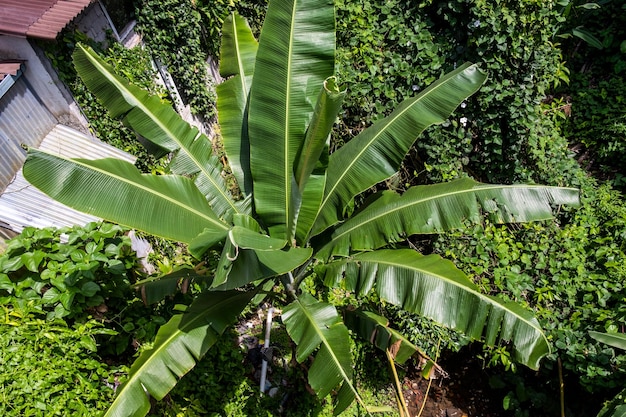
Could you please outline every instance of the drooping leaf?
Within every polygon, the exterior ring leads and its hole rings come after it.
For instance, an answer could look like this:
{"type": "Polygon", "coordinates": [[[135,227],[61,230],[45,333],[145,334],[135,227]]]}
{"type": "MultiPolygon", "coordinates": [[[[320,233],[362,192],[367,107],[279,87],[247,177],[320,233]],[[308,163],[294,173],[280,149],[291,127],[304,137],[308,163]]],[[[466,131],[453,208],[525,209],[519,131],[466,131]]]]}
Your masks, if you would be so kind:
{"type": "Polygon", "coordinates": [[[454,71],[446,75],[426,89],[417,97],[405,100],[387,117],[378,121],[355,137],[331,155],[328,170],[326,188],[311,235],[315,236],[343,218],[344,209],[356,195],[394,174],[419,134],[430,125],[444,122],[460,103],[479,89],[487,77],[474,65],[464,64],[454,71]]]}
{"type": "Polygon", "coordinates": [[[246,21],[239,14],[234,13],[225,19],[222,31],[222,41],[220,55],[220,75],[227,79],[216,87],[218,99],[217,98],[218,119],[225,152],[232,171],[243,194],[248,195],[252,193],[252,180],[250,172],[249,151],[250,153],[247,129],[247,105],[258,45],[246,21]]]}
{"type": "Polygon", "coordinates": [[[580,26],[572,29],[572,34],[580,39],[581,39],[591,46],[601,50],[605,48],[601,41],[588,30],[583,27],[584,26],[580,26]]]}
{"type": "Polygon", "coordinates": [[[304,293],[298,299],[287,306],[283,311],[282,318],[288,333],[297,345],[296,358],[300,363],[305,360],[319,347],[317,354],[308,372],[310,385],[321,399],[339,386],[335,409],[335,414],[340,413],[352,403],[356,397],[361,405],[365,406],[353,384],[352,369],[352,363],[350,351],[349,334],[336,310],[332,305],[318,301],[309,294],[304,293]]]}
{"type": "Polygon", "coordinates": [[[54,199],[80,211],[97,216],[103,219],[170,239],[188,243],[204,230],[209,229],[213,234],[213,244],[225,237],[229,227],[218,219],[211,209],[206,200],[190,179],[181,176],[167,175],[157,176],[142,174],[131,164],[121,160],[109,159],[94,161],[79,159],[67,159],[30,148],[23,170],[25,178],[32,184],[54,199]]]}
{"type": "Polygon", "coordinates": [[[374,289],[381,298],[404,309],[430,318],[446,326],[459,330],[472,339],[484,339],[487,344],[492,345],[499,340],[511,341],[514,353],[517,360],[533,369],[537,369],[541,358],[550,352],[549,344],[537,321],[532,314],[515,303],[504,302],[496,298],[480,293],[477,287],[459,270],[449,261],[443,259],[436,255],[423,256],[412,250],[400,249],[398,250],[382,250],[364,253],[345,259],[328,263],[321,271],[327,285],[339,286],[363,296],[374,289]]]}
{"type": "Polygon", "coordinates": [[[357,251],[378,249],[390,243],[405,240],[409,235],[437,233],[466,226],[468,222],[478,223],[485,213],[493,223],[527,222],[552,218],[554,205],[579,205],[579,189],[531,185],[495,185],[478,183],[470,179],[460,179],[449,183],[412,187],[402,195],[389,191],[382,192],[374,197],[369,205],[335,229],[328,242],[319,251],[319,257],[326,258],[332,255],[348,255],[351,249],[357,251]]]}
{"type": "Polygon", "coordinates": [[[304,264],[311,258],[312,252],[312,248],[306,248],[288,247],[284,250],[256,251],[255,252],[261,264],[269,270],[273,272],[273,275],[280,275],[285,274],[295,269],[304,264]]]}
{"type": "Polygon", "coordinates": [[[620,349],[626,350],[626,334],[620,333],[617,334],[613,333],[605,333],[594,331],[589,331],[589,335],[593,338],[601,342],[620,349]]]}
{"type": "Polygon", "coordinates": [[[273,237],[291,240],[295,232],[295,221],[300,198],[293,170],[297,154],[302,145],[306,129],[312,115],[317,96],[325,79],[332,75],[334,68],[335,35],[334,26],[334,8],[331,0],[311,0],[307,1],[278,1],[270,2],[261,35],[249,101],[248,127],[250,143],[250,162],[253,179],[255,206],[258,215],[273,237]]]}
{"type": "Polygon", "coordinates": [[[351,310],[347,309],[344,314],[344,321],[347,327],[363,339],[368,341],[383,351],[389,351],[393,359],[399,363],[403,363],[414,354],[420,350],[399,332],[389,327],[389,323],[387,319],[370,311],[360,310],[351,310]]]}
{"type": "Polygon", "coordinates": [[[165,297],[175,294],[179,289],[181,282],[195,280],[209,280],[210,278],[204,275],[200,275],[192,268],[181,268],[164,275],[150,277],[136,282],[132,287],[140,290],[144,304],[153,304],[165,299],[165,297]]]}
{"type": "Polygon", "coordinates": [[[114,73],[112,67],[105,62],[90,48],[78,45],[73,56],[78,74],[90,90],[109,111],[112,117],[119,118],[139,135],[167,151],[177,153],[170,165],[171,171],[176,174],[194,176],[197,187],[204,194],[217,216],[227,218],[234,213],[240,212],[240,209],[231,197],[221,174],[223,168],[219,160],[212,152],[212,145],[208,138],[186,122],[168,105],[114,73]]]}
{"type": "Polygon", "coordinates": [[[132,417],[146,415],[150,408],[150,400],[148,394],[158,400],[162,399],[174,386],[181,377],[191,370],[217,340],[227,327],[232,324],[254,296],[255,292],[228,291],[230,292],[208,292],[199,296],[184,314],[175,315],[169,322],[160,328],[152,349],[144,350],[131,367],[128,380],[119,388],[117,396],[104,417],[132,417]]]}

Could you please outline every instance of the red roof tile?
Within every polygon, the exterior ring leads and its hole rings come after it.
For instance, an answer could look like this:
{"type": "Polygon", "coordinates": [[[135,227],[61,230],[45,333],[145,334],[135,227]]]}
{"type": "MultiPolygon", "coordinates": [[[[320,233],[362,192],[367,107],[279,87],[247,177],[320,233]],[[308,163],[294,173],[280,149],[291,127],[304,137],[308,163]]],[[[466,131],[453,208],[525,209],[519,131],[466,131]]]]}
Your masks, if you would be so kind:
{"type": "Polygon", "coordinates": [[[45,39],[55,39],[58,33],[85,8],[90,4],[92,0],[0,0],[0,34],[24,37],[29,37],[45,39]]]}
{"type": "Polygon", "coordinates": [[[21,67],[21,61],[0,61],[0,81],[2,81],[6,76],[11,75],[16,75],[18,71],[21,67]]]}

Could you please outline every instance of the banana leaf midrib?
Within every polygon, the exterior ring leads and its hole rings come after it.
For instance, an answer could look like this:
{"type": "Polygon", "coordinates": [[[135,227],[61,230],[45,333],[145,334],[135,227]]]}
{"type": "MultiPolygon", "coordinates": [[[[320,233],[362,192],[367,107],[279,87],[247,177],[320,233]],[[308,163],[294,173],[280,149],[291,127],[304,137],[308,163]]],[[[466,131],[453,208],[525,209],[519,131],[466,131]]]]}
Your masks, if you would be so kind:
{"type": "MultiPolygon", "coordinates": [[[[239,209],[231,197],[223,192],[219,184],[217,184],[204,165],[199,161],[194,153],[190,152],[172,131],[158,118],[153,117],[153,112],[146,106],[142,100],[136,100],[134,94],[127,88],[125,84],[117,82],[117,80],[113,80],[114,84],[121,90],[124,97],[133,97],[135,105],[133,106],[138,108],[146,115],[170,138],[179,145],[179,152],[181,148],[200,170],[209,181],[213,184],[213,188],[219,191],[222,196],[222,199],[228,203],[234,211],[236,213],[240,213],[239,209]]],[[[102,66],[98,60],[93,60],[89,54],[87,54],[92,65],[97,66],[98,70],[101,74],[106,74],[108,73],[107,69],[102,66]]],[[[192,143],[200,137],[202,133],[198,132],[192,143]]]]}
{"type": "MultiPolygon", "coordinates": [[[[406,268],[428,275],[436,277],[440,280],[455,286],[473,294],[485,302],[490,304],[499,308],[503,308],[504,306],[493,299],[489,296],[481,293],[471,286],[469,285],[463,285],[453,280],[448,279],[445,275],[436,274],[431,271],[418,268],[412,265],[385,260],[380,257],[374,260],[366,259],[362,259],[357,256],[353,261],[375,263],[379,265],[386,265],[397,268],[408,269],[406,268]]],[[[522,322],[534,329],[544,337],[542,330],[537,324],[509,309],[506,309],[507,313],[512,315],[522,322]]],[[[469,284],[474,285],[469,279],[468,280],[469,284]]]]}
{"type": "Polygon", "coordinates": [[[242,90],[244,93],[248,91],[246,80],[246,76],[244,67],[243,62],[241,50],[239,42],[239,34],[237,28],[236,19],[234,18],[230,20],[232,20],[234,44],[236,50],[237,62],[239,69],[239,77],[241,82],[242,90]]]}
{"type": "Polygon", "coordinates": [[[290,111],[291,94],[293,47],[295,32],[295,24],[297,8],[294,3],[292,9],[290,26],[289,43],[287,61],[286,82],[285,89],[286,93],[285,98],[285,118],[284,135],[283,139],[284,143],[284,156],[283,177],[285,189],[284,196],[285,218],[284,223],[287,228],[287,237],[292,235],[290,228],[292,223],[290,219],[292,215],[291,212],[291,187],[291,166],[289,148],[289,126],[288,122],[290,119],[289,115],[290,111]]]}
{"type": "MultiPolygon", "coordinates": [[[[320,216],[319,215],[328,202],[329,198],[333,195],[335,190],[343,180],[343,179],[349,172],[352,166],[356,164],[356,162],[360,160],[362,156],[378,138],[381,135],[387,130],[383,128],[373,136],[370,141],[366,143],[347,166],[342,171],[338,178],[334,182],[333,186],[328,191],[323,198],[318,210],[316,218],[320,216]]],[[[399,118],[412,109],[415,104],[419,103],[431,95],[439,89],[447,86],[447,83],[443,82],[435,85],[417,100],[417,96],[415,102],[408,106],[391,119],[383,119],[386,126],[392,125],[399,118]]]]}
{"type": "MultiPolygon", "coordinates": [[[[509,185],[483,184],[475,183],[481,188],[472,188],[470,189],[437,194],[417,201],[413,201],[398,205],[398,207],[386,210],[377,215],[368,217],[359,222],[351,221],[353,218],[345,221],[352,226],[342,231],[341,225],[337,230],[341,230],[341,233],[333,236],[333,241],[340,239],[346,235],[368,223],[372,223],[379,219],[387,216],[395,212],[406,209],[412,206],[423,204],[429,201],[443,199],[453,195],[461,195],[467,193],[472,193],[478,191],[488,191],[494,189],[528,188],[545,189],[545,186],[527,185],[509,185]]],[[[565,188],[569,190],[579,190],[572,188],[565,188]]],[[[331,240],[328,244],[332,244],[331,240]]]]}
{"type": "Polygon", "coordinates": [[[71,159],[72,162],[80,166],[88,168],[88,169],[113,178],[122,182],[130,185],[131,187],[140,189],[165,200],[205,219],[226,231],[230,230],[229,226],[210,216],[208,216],[204,213],[182,203],[177,200],[170,197],[166,194],[160,193],[155,190],[132,181],[122,176],[117,175],[111,172],[81,162],[81,159],[71,159]]]}
{"type": "MultiPolygon", "coordinates": [[[[345,383],[348,383],[351,389],[355,395],[357,400],[361,404],[365,404],[352,384],[352,381],[346,373],[341,365],[339,358],[337,358],[329,343],[328,343],[324,334],[320,331],[318,326],[314,325],[313,327],[315,331],[318,335],[321,341],[329,352],[334,361],[339,369],[340,374],[345,383]]],[[[303,312],[306,316],[309,323],[315,323],[317,322],[315,318],[309,314],[308,308],[304,304],[299,301],[301,300],[296,300],[301,307],[300,307],[303,312]]]]}

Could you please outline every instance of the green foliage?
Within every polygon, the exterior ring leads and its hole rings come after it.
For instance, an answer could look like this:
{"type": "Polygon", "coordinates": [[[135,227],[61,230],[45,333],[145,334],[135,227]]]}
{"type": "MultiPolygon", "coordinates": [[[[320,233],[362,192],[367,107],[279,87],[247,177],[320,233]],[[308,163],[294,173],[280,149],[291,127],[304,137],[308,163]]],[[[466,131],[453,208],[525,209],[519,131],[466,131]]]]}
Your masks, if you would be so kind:
{"type": "MultiPolygon", "coordinates": [[[[146,308],[131,285],[137,280],[136,267],[137,258],[124,228],[107,223],[91,223],[83,227],[49,228],[39,229],[27,228],[15,238],[7,242],[7,248],[0,258],[0,303],[11,311],[27,308],[44,314],[48,320],[62,319],[69,323],[81,323],[91,317],[106,321],[113,333],[103,333],[97,340],[103,344],[100,354],[115,355],[128,351],[132,354],[138,344],[152,340],[158,329],[171,316],[172,300],[155,308],[146,308]]],[[[175,301],[183,302],[180,295],[175,301]]]]}
{"type": "Polygon", "coordinates": [[[91,223],[84,228],[39,229],[27,228],[15,238],[7,242],[7,250],[0,258],[0,270],[1,292],[3,303],[17,304],[14,308],[33,300],[39,310],[47,314],[48,319],[61,318],[71,319],[80,318],[90,310],[95,311],[98,307],[105,308],[110,299],[126,299],[129,294],[129,285],[132,279],[132,272],[136,259],[130,245],[130,239],[123,235],[124,229],[116,225],[91,223]]]}
{"type": "Polygon", "coordinates": [[[432,186],[411,187],[404,195],[389,191],[373,195],[353,214],[354,199],[394,174],[419,134],[431,125],[443,123],[458,105],[478,90],[486,77],[476,66],[465,62],[414,97],[406,99],[386,117],[371,125],[330,155],[328,138],[343,95],[333,75],[335,43],[334,8],[330,0],[271,2],[258,45],[247,23],[235,14],[225,22],[220,73],[229,79],[219,86],[219,116],[223,145],[244,199],[235,200],[223,178],[221,162],[213,153],[209,139],[181,121],[167,104],[128,83],[90,49],[79,47],[73,56],[80,76],[118,118],[159,148],[173,154],[170,168],[175,175],[141,175],[131,164],[111,159],[96,161],[67,159],[30,148],[23,175],[52,197],[81,210],[187,244],[197,258],[209,249],[224,250],[208,288],[195,296],[192,303],[159,329],[153,348],[143,350],[106,415],[145,415],[151,407],[146,393],[160,401],[212,346],[245,309],[265,298],[283,305],[282,323],[297,346],[295,361],[307,364],[308,382],[320,399],[333,393],[335,413],[341,413],[355,402],[370,410],[357,389],[353,371],[349,325],[375,325],[381,329],[375,344],[384,348],[395,340],[403,340],[380,315],[361,314],[349,324],[332,304],[320,300],[299,288],[304,278],[315,271],[329,291],[337,289],[368,298],[373,291],[381,300],[455,328],[490,345],[507,339],[512,345],[511,355],[534,370],[550,347],[536,319],[524,307],[486,295],[449,261],[400,246],[409,233],[436,233],[463,226],[463,220],[478,222],[484,213],[496,223],[551,219],[554,205],[579,203],[577,189],[521,185],[509,186],[480,184],[468,179],[432,186]],[[391,243],[400,243],[392,249],[384,249],[391,243]]]}
{"type": "Polygon", "coordinates": [[[565,224],[553,222],[529,224],[513,228],[490,225],[473,228],[471,235],[458,232],[443,236],[435,242],[435,250],[455,259],[458,265],[477,280],[486,291],[499,293],[530,306],[536,311],[555,348],[546,367],[552,369],[558,356],[562,359],[564,368],[580,378],[580,384],[590,391],[600,391],[624,384],[624,374],[614,371],[626,365],[626,355],[598,343],[588,335],[588,331],[602,329],[611,332],[620,331],[625,324],[626,310],[623,302],[626,297],[626,289],[623,284],[626,277],[626,208],[621,195],[607,187],[587,189],[583,208],[570,216],[565,224]]]}
{"type": "Polygon", "coordinates": [[[623,190],[625,185],[626,117],[624,106],[626,91],[624,76],[626,69],[626,55],[623,47],[626,43],[626,5],[618,1],[604,1],[596,3],[586,3],[582,1],[571,1],[569,10],[565,9],[564,13],[568,13],[564,27],[568,30],[576,29],[583,30],[587,37],[592,37],[593,42],[584,41],[576,37],[570,37],[563,41],[563,52],[572,70],[572,82],[570,86],[559,89],[559,93],[571,104],[571,117],[565,125],[564,132],[570,142],[580,148],[579,159],[586,168],[599,178],[610,181],[623,190]]]}
{"type": "Polygon", "coordinates": [[[138,24],[137,30],[141,32],[150,52],[166,67],[173,77],[185,104],[190,105],[192,113],[199,115],[208,121],[215,115],[215,96],[206,61],[208,56],[207,52],[203,46],[203,33],[200,14],[193,1],[187,0],[145,0],[140,2],[136,8],[136,12],[138,24]]]}
{"type": "Polygon", "coordinates": [[[344,105],[344,115],[341,120],[340,135],[354,136],[373,121],[386,115],[404,99],[412,96],[427,85],[435,81],[444,71],[444,60],[441,56],[440,46],[428,30],[429,22],[421,9],[423,6],[400,1],[342,1],[337,1],[337,68],[341,81],[350,86],[344,105]]]}
{"type": "Polygon", "coordinates": [[[156,74],[152,67],[151,59],[147,51],[140,47],[128,49],[112,40],[108,42],[110,46],[106,48],[102,45],[98,45],[81,32],[65,30],[57,43],[47,43],[43,45],[45,53],[58,73],[60,78],[70,89],[75,100],[88,120],[91,133],[104,142],[137,156],[136,166],[145,172],[160,173],[164,171],[165,163],[163,159],[159,160],[149,153],[145,149],[137,140],[134,133],[117,120],[112,119],[96,98],[86,87],[82,81],[77,75],[71,57],[77,44],[82,43],[87,44],[102,52],[106,61],[113,66],[131,82],[158,95],[165,101],[166,95],[162,88],[156,86],[154,81],[156,74]]]}
{"type": "Polygon", "coordinates": [[[622,76],[612,76],[607,79],[595,79],[583,74],[577,74],[572,85],[575,90],[571,97],[571,117],[566,124],[565,134],[572,143],[582,143],[586,149],[586,153],[581,162],[587,165],[590,170],[601,170],[598,175],[603,176],[608,175],[615,185],[623,188],[626,184],[626,118],[626,82],[622,76]]]}
{"type": "Polygon", "coordinates": [[[98,415],[110,404],[122,370],[108,365],[100,361],[96,353],[97,348],[95,338],[110,331],[94,320],[69,326],[62,319],[45,320],[39,318],[40,314],[31,302],[21,308],[9,311],[4,305],[4,312],[0,312],[0,396],[0,414],[7,416],[32,416],[43,417],[54,416],[98,415]]]}
{"type": "MultiPolygon", "coordinates": [[[[567,142],[545,139],[554,135],[554,126],[545,121],[540,104],[551,86],[567,81],[567,71],[552,37],[562,19],[553,2],[521,1],[501,1],[493,2],[464,0],[449,2],[431,2],[419,3],[370,1],[338,2],[338,68],[343,77],[352,83],[346,101],[344,121],[340,132],[349,137],[360,131],[369,121],[378,119],[404,98],[464,61],[478,62],[490,77],[481,90],[458,109],[452,118],[441,127],[429,130],[405,162],[401,180],[395,186],[402,188],[426,180],[449,180],[469,174],[486,180],[507,182],[521,180],[546,181],[556,164],[563,168],[563,155],[567,156],[567,142]]],[[[548,178],[550,184],[563,184],[562,177],[572,177],[570,164],[565,172],[559,170],[556,179],[548,178]]]]}

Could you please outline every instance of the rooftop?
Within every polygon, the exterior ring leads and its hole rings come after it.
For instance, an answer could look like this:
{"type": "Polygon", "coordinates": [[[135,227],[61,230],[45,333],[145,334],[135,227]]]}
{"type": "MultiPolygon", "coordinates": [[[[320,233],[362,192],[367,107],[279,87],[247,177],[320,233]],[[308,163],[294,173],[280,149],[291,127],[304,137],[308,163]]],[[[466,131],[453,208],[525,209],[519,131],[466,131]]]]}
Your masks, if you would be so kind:
{"type": "Polygon", "coordinates": [[[52,40],[56,38],[58,33],[90,4],[93,0],[1,0],[0,5],[0,34],[22,37],[27,37],[52,40]]]}

